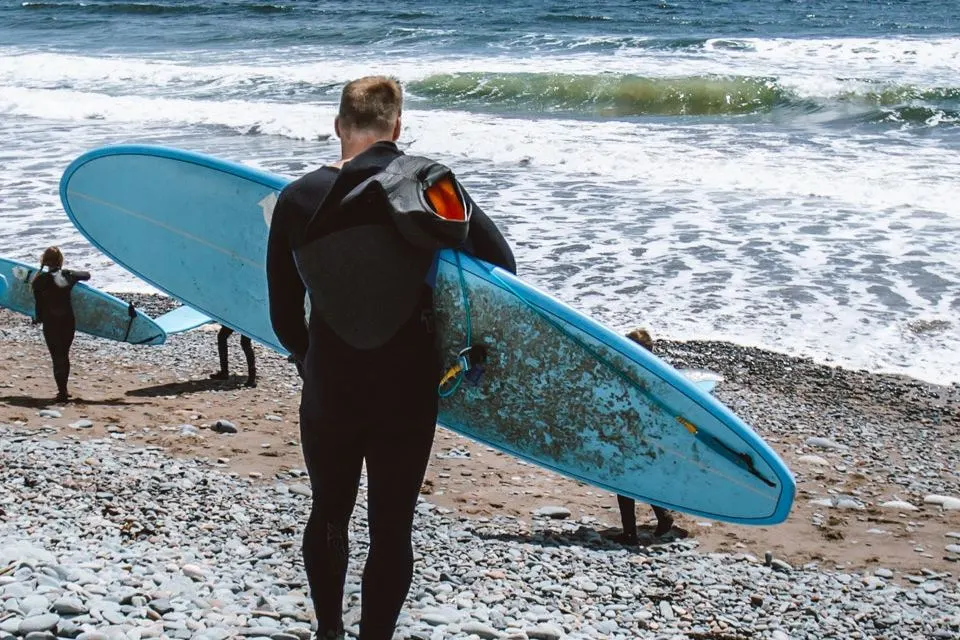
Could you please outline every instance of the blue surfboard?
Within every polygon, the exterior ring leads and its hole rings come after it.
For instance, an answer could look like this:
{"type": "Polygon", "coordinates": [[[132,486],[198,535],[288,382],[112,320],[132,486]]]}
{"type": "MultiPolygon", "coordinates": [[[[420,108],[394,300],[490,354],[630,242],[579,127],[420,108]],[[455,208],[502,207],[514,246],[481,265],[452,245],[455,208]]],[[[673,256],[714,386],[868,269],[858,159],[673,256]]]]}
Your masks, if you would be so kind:
{"type": "MultiPolygon", "coordinates": [[[[83,283],[77,283],[70,295],[76,321],[76,329],[81,332],[107,339],[135,344],[155,345],[162,344],[166,338],[166,332],[146,315],[118,298],[83,283]]],[[[0,293],[0,306],[31,317],[35,316],[35,302],[31,284],[39,267],[0,257],[0,276],[4,284],[0,293]]]]}
{"type": "MultiPolygon", "coordinates": [[[[448,398],[441,400],[440,424],[468,437],[554,471],[622,495],[708,518],[752,525],[776,524],[786,519],[794,498],[795,482],[784,462],[752,429],[715,398],[642,347],[511,274],[457,251],[440,253],[435,299],[443,358],[450,365],[466,344],[469,306],[470,341],[486,344],[489,356],[483,375],[475,383],[466,381],[448,398]]],[[[200,154],[162,147],[126,145],[97,149],[78,158],[67,168],[60,185],[62,204],[79,231],[108,256],[138,276],[209,317],[283,353],[270,325],[265,274],[266,240],[277,196],[290,179],[200,154]]]]}
{"type": "Polygon", "coordinates": [[[211,318],[188,306],[183,305],[154,319],[157,325],[161,327],[168,335],[171,335],[188,331],[212,322],[211,318]]]}

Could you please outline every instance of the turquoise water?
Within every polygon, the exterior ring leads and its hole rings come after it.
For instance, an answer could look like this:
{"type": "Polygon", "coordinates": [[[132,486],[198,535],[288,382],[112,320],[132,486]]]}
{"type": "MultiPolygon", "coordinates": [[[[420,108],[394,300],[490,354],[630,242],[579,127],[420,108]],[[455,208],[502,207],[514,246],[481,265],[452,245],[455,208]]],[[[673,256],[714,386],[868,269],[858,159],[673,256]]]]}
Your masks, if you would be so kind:
{"type": "Polygon", "coordinates": [[[397,76],[406,88],[403,148],[447,161],[504,226],[528,280],[616,328],[645,324],[658,336],[718,338],[796,353],[859,368],[903,372],[938,381],[960,381],[960,209],[960,12],[955,2],[866,0],[611,2],[278,2],[18,2],[0,0],[0,194],[0,255],[32,260],[47,243],[61,243],[72,261],[96,270],[100,286],[139,288],[136,280],[98,255],[60,214],[55,184],[69,160],[89,148],[116,142],[149,142],[185,147],[294,176],[336,156],[332,119],[343,82],[371,72],[397,76]]]}

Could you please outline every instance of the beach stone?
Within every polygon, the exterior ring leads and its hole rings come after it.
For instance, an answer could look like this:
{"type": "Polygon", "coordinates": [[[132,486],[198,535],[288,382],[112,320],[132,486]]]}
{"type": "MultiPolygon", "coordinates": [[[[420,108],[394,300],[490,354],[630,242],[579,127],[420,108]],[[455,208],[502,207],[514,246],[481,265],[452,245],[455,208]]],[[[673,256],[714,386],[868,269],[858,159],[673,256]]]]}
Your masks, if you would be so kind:
{"type": "Polygon", "coordinates": [[[807,446],[823,449],[845,449],[845,446],[831,439],[823,437],[808,437],[805,442],[807,446]]]}
{"type": "Polygon", "coordinates": [[[43,613],[47,613],[50,603],[47,598],[41,595],[32,594],[20,599],[20,607],[27,616],[38,615],[43,613]]]}
{"type": "Polygon", "coordinates": [[[231,422],[227,420],[221,419],[216,421],[212,428],[212,430],[218,433],[230,434],[234,434],[238,433],[238,428],[231,422]]]}
{"type": "Polygon", "coordinates": [[[68,596],[63,596],[55,601],[52,606],[54,611],[61,615],[79,615],[87,613],[89,610],[82,602],[79,598],[68,596]]]}
{"type": "Polygon", "coordinates": [[[184,575],[195,580],[202,580],[206,578],[209,572],[204,568],[194,564],[185,564],[181,569],[184,575]]]}
{"type": "Polygon", "coordinates": [[[60,411],[51,409],[43,409],[38,412],[38,416],[42,418],[57,419],[61,418],[62,414],[60,411]]]}
{"type": "Polygon", "coordinates": [[[949,552],[955,554],[960,554],[960,545],[954,544],[950,544],[952,545],[947,545],[945,549],[949,552]]]}
{"type": "Polygon", "coordinates": [[[493,628],[479,622],[470,621],[460,625],[460,629],[461,633],[472,634],[476,635],[486,640],[490,640],[500,638],[501,634],[493,628]]]}
{"type": "Polygon", "coordinates": [[[23,619],[14,615],[15,616],[0,621],[0,632],[11,634],[18,634],[20,625],[23,619]]]}
{"type": "Polygon", "coordinates": [[[919,508],[908,502],[899,500],[883,502],[879,506],[883,509],[903,511],[917,511],[919,508]]]}
{"type": "Polygon", "coordinates": [[[931,504],[940,505],[945,510],[960,510],[960,498],[957,498],[949,496],[934,494],[925,496],[924,501],[925,504],[931,504]]]}
{"type": "Polygon", "coordinates": [[[190,437],[199,436],[200,432],[198,428],[191,424],[182,424],[178,427],[181,436],[190,437]]]}
{"type": "Polygon", "coordinates": [[[18,631],[22,636],[32,632],[39,632],[52,630],[56,627],[60,620],[60,616],[53,613],[49,613],[40,615],[28,617],[21,621],[18,631]]]}
{"type": "Polygon", "coordinates": [[[92,428],[94,424],[91,420],[87,419],[81,419],[69,424],[70,427],[76,429],[85,429],[92,428]]]}
{"type": "Polygon", "coordinates": [[[563,629],[555,624],[545,623],[532,627],[528,627],[524,629],[527,637],[531,640],[557,640],[565,635],[563,629]]]}
{"type": "Polygon", "coordinates": [[[533,511],[533,515],[536,517],[541,517],[553,519],[565,519],[571,517],[571,511],[565,507],[557,506],[544,506],[533,511]]]}
{"type": "Polygon", "coordinates": [[[887,579],[893,578],[894,574],[891,570],[884,568],[878,568],[874,573],[876,576],[887,579]]]}
{"type": "Polygon", "coordinates": [[[813,455],[805,455],[798,458],[798,462],[801,463],[823,466],[829,465],[829,461],[819,456],[813,455]]]}
{"type": "Polygon", "coordinates": [[[302,484],[294,484],[289,486],[289,491],[291,493],[305,497],[312,497],[312,491],[310,487],[306,485],[302,484]]]}
{"type": "Polygon", "coordinates": [[[35,631],[26,634],[22,640],[57,640],[57,636],[49,631],[35,631]]]}

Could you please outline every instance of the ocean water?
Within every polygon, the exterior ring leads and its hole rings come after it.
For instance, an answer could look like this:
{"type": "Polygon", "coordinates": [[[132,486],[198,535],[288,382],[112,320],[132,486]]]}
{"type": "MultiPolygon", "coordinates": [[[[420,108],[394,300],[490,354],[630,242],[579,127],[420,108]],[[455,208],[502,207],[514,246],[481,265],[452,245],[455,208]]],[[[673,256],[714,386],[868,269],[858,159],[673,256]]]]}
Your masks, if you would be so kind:
{"type": "Polygon", "coordinates": [[[721,339],[802,355],[848,367],[897,372],[943,383],[960,381],[960,7],[952,0],[743,0],[438,2],[175,0],[141,2],[0,2],[0,255],[34,261],[49,243],[61,244],[71,264],[94,269],[96,284],[114,290],[150,290],[80,238],[61,210],[56,189],[61,172],[76,155],[100,145],[125,142],[159,143],[205,152],[293,176],[336,158],[332,121],[342,83],[364,74],[386,73],[401,79],[407,92],[402,148],[449,163],[513,243],[524,278],[616,328],[646,325],[656,337],[721,339]]]}

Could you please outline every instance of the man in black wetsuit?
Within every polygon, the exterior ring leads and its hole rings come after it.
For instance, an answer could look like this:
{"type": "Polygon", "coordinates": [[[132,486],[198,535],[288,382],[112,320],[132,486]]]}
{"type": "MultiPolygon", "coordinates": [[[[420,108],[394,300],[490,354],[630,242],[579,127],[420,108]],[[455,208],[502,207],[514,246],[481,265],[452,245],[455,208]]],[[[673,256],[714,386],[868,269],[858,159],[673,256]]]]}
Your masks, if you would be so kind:
{"type": "MultiPolygon", "coordinates": [[[[212,373],[209,377],[216,380],[227,380],[229,377],[228,354],[228,349],[227,340],[234,332],[234,330],[222,325],[217,337],[218,351],[220,367],[219,371],[212,373]]],[[[245,356],[247,365],[248,376],[244,386],[252,388],[257,387],[257,380],[255,358],[251,339],[247,336],[241,334],[240,342],[241,348],[245,356]]]]}
{"type": "MultiPolygon", "coordinates": [[[[390,640],[410,585],[413,568],[411,537],[414,511],[432,445],[438,410],[438,384],[442,367],[434,335],[432,290],[426,277],[413,281],[418,299],[388,339],[372,346],[358,346],[349,329],[380,319],[356,316],[354,325],[336,319],[351,310],[330,309],[329,299],[317,291],[362,288],[372,279],[391,278],[410,264],[382,264],[375,278],[329,262],[331,254],[342,253],[344,266],[357,259],[399,255],[404,250],[385,244],[382,252],[359,247],[347,238],[368,238],[392,233],[390,213],[368,203],[357,208],[342,206],[345,195],[403,155],[395,143],[400,134],[401,88],[395,80],[368,76],[345,85],[334,127],[341,142],[341,161],[309,173],[284,189],[273,212],[268,248],[267,269],[271,317],[276,335],[295,360],[303,377],[300,430],[303,452],[312,485],[313,505],[304,535],[304,561],[316,613],[319,639],[342,637],[343,590],[348,561],[348,524],[355,503],[364,460],[367,468],[370,547],[362,582],[361,640],[390,640]],[[312,298],[309,328],[304,319],[304,294],[308,289],[312,298]],[[310,261],[327,260],[326,268],[307,275],[310,261]],[[310,284],[326,278],[322,288],[310,284]]],[[[492,221],[474,205],[464,249],[476,256],[515,272],[513,253],[492,221]]],[[[383,299],[383,314],[390,315],[389,300],[383,299]]]]}
{"type": "Polygon", "coordinates": [[[71,300],[72,289],[78,281],[90,280],[90,273],[82,271],[70,271],[62,269],[64,258],[58,247],[49,247],[44,251],[41,262],[41,269],[34,279],[32,285],[35,301],[35,315],[33,323],[43,323],[43,334],[52,359],[54,376],[58,390],[56,402],[66,402],[69,398],[67,387],[70,369],[69,353],[75,334],[75,318],[71,300]]]}

